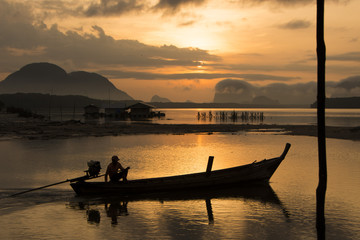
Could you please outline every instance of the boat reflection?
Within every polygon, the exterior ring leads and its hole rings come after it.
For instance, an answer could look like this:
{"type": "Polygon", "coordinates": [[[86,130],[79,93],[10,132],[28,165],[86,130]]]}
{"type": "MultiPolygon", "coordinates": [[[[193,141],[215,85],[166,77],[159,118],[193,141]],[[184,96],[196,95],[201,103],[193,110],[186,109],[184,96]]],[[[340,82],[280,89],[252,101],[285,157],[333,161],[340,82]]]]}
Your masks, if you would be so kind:
{"type": "Polygon", "coordinates": [[[100,197],[81,197],[77,196],[71,199],[68,204],[68,207],[72,209],[86,211],[88,223],[95,224],[100,223],[100,213],[99,209],[105,210],[106,216],[111,219],[111,224],[116,225],[118,222],[118,218],[130,215],[128,211],[128,203],[143,201],[158,201],[161,203],[173,201],[178,201],[183,202],[197,200],[204,200],[208,217],[208,224],[214,224],[215,220],[211,202],[212,199],[233,199],[243,201],[256,201],[266,205],[271,204],[283,212],[285,218],[289,219],[290,215],[278,197],[269,184],[235,187],[222,189],[189,191],[172,193],[161,193],[132,196],[100,197]]]}
{"type": "Polygon", "coordinates": [[[128,216],[129,214],[127,208],[128,201],[121,201],[119,202],[115,201],[110,203],[105,203],[105,208],[107,216],[107,217],[111,218],[111,223],[113,224],[117,224],[118,222],[117,220],[118,216],[128,216]]]}
{"type": "Polygon", "coordinates": [[[87,216],[87,220],[89,223],[93,223],[98,224],[100,223],[101,215],[100,216],[100,211],[94,209],[90,209],[86,211],[87,216]]]}

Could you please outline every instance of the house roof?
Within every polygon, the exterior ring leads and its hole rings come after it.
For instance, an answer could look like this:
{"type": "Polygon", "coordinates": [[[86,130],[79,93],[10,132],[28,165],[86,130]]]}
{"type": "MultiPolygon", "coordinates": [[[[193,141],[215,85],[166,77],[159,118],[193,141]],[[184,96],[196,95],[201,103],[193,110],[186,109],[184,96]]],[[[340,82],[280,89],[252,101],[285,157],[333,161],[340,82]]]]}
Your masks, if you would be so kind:
{"type": "Polygon", "coordinates": [[[93,104],[90,104],[84,107],[85,108],[99,108],[99,107],[93,104]]]}
{"type": "Polygon", "coordinates": [[[157,108],[154,106],[143,102],[139,102],[137,103],[127,107],[128,108],[132,109],[133,108],[157,108]]]}

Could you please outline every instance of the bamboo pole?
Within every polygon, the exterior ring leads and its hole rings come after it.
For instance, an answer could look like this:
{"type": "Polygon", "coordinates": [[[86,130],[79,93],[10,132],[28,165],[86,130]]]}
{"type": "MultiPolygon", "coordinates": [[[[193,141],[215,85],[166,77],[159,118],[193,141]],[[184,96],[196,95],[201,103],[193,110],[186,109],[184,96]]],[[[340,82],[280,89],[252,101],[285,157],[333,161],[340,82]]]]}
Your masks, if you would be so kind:
{"type": "Polygon", "coordinates": [[[69,179],[55,183],[50,184],[43,186],[31,189],[16,193],[9,196],[6,197],[13,197],[24,194],[30,192],[46,188],[57,185],[68,182],[82,181],[90,179],[92,179],[104,176],[106,174],[101,174],[103,175],[93,176],[95,177],[84,176],[71,179],[69,179]]]}

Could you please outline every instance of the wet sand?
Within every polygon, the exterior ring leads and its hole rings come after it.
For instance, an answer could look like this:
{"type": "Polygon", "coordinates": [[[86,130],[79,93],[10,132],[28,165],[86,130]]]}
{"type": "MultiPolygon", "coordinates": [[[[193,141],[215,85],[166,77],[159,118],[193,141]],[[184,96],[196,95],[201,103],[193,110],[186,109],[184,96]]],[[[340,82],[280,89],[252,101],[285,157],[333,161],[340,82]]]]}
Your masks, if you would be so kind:
{"type": "MultiPolygon", "coordinates": [[[[83,123],[79,121],[65,121],[61,122],[32,119],[19,118],[12,115],[4,114],[0,114],[0,138],[4,139],[12,138],[35,139],[51,139],[96,136],[94,137],[143,134],[187,134],[194,133],[199,134],[228,133],[251,132],[309,136],[317,136],[317,127],[314,125],[270,125],[258,124],[254,125],[248,124],[164,124],[142,123],[137,122],[129,123],[109,122],[101,124],[91,123],[83,123]]],[[[360,126],[356,127],[333,127],[327,126],[326,133],[327,138],[331,138],[355,140],[360,140],[360,126]]]]}

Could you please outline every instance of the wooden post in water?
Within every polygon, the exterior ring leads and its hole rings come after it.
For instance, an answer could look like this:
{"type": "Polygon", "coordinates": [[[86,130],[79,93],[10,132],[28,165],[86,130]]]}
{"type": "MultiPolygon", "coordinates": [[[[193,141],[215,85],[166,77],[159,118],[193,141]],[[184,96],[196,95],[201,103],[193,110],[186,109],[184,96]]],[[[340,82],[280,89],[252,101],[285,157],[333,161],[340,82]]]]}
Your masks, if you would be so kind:
{"type": "Polygon", "coordinates": [[[214,218],[212,209],[211,200],[212,199],[208,198],[204,201],[206,201],[206,205],[207,211],[208,216],[209,224],[213,224],[214,222],[214,218]]]}
{"type": "Polygon", "coordinates": [[[316,30],[317,50],[318,65],[317,68],[318,75],[317,84],[317,111],[318,133],[318,151],[319,173],[319,179],[318,186],[316,190],[316,224],[318,239],[325,239],[325,200],[327,184],[327,166],[326,155],[325,116],[325,72],[326,50],[324,36],[324,0],[317,0],[317,26],[316,30]]]}
{"type": "Polygon", "coordinates": [[[209,156],[207,167],[206,171],[206,175],[209,176],[210,175],[213,163],[214,156],[209,156]]]}

